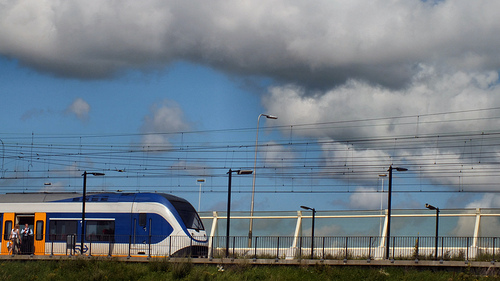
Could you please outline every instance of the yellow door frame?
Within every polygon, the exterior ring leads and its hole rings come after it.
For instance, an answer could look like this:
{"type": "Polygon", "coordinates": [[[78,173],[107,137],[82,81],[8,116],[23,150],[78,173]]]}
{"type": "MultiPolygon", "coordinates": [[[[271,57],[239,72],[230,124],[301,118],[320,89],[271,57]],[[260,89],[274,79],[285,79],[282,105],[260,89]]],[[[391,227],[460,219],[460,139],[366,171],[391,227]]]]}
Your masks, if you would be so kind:
{"type": "Polygon", "coordinates": [[[46,222],[46,213],[35,213],[34,220],[33,232],[34,236],[34,254],[42,255],[45,254],[45,247],[46,235],[45,235],[47,227],[46,222]]]}
{"type": "Polygon", "coordinates": [[[15,213],[4,213],[3,215],[2,228],[3,233],[1,233],[1,239],[2,245],[0,250],[0,254],[4,255],[8,255],[9,251],[7,247],[7,242],[9,242],[9,238],[10,234],[11,231],[14,227],[16,223],[15,218],[15,213]],[[6,222],[8,221],[12,221],[11,228],[7,229],[6,226],[6,222]]]}

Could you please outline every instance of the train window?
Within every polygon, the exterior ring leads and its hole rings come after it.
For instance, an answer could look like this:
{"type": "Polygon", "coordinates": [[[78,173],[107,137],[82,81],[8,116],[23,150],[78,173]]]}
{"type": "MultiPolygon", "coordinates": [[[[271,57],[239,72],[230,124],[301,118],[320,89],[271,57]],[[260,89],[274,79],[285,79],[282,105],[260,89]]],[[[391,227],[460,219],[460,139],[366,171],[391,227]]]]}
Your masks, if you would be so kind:
{"type": "Polygon", "coordinates": [[[144,227],[147,225],[147,214],[145,213],[140,213],[139,216],[139,226],[144,227]]]}
{"type": "Polygon", "coordinates": [[[10,221],[6,221],[5,224],[4,240],[9,240],[11,229],[12,231],[12,221],[8,220],[10,221]]]}
{"type": "Polygon", "coordinates": [[[36,228],[35,239],[38,240],[43,240],[44,226],[44,222],[40,220],[39,220],[37,221],[36,222],[36,228]]]}
{"type": "Polygon", "coordinates": [[[49,239],[52,241],[66,241],[66,237],[69,235],[73,235],[77,233],[77,220],[51,220],[49,224],[49,239]]]}
{"type": "Polygon", "coordinates": [[[181,217],[182,221],[183,221],[187,228],[199,230],[204,230],[204,227],[202,222],[197,213],[190,203],[186,201],[174,200],[170,199],[170,201],[181,217]]]}
{"type": "Polygon", "coordinates": [[[86,239],[92,241],[114,241],[115,221],[111,220],[101,220],[99,221],[86,221],[86,239]]]}

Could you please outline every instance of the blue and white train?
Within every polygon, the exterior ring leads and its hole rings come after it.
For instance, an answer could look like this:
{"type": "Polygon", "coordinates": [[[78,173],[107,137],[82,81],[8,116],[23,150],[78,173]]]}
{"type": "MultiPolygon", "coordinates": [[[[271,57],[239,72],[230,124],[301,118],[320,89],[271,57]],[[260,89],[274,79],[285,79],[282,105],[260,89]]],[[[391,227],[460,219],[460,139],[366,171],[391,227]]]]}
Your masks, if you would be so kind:
{"type": "Polygon", "coordinates": [[[203,224],[198,214],[190,203],[184,199],[169,194],[153,193],[94,193],[86,195],[85,211],[83,207],[83,195],[75,193],[27,193],[23,194],[0,194],[1,246],[0,254],[9,254],[7,246],[11,230],[16,225],[20,225],[22,229],[26,223],[33,231],[31,254],[40,255],[63,255],[82,252],[87,255],[136,256],[161,257],[170,256],[206,256],[208,240],[203,224]],[[83,252],[80,248],[82,235],[82,212],[85,213],[83,252]]]}

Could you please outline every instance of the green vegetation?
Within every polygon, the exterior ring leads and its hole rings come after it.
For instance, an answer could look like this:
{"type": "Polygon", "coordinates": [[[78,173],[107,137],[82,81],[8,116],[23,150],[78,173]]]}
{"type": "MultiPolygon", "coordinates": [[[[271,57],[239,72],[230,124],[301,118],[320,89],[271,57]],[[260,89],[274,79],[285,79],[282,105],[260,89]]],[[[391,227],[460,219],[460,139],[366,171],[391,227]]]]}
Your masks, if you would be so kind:
{"type": "Polygon", "coordinates": [[[482,269],[478,270],[468,269],[457,272],[436,269],[432,270],[425,270],[414,268],[388,267],[387,268],[373,267],[333,266],[318,265],[312,266],[257,266],[248,264],[224,266],[208,265],[197,265],[187,262],[170,262],[166,260],[156,260],[145,263],[128,263],[124,262],[94,259],[90,260],[78,259],[74,260],[48,261],[6,261],[0,262],[0,280],[26,281],[31,280],[168,280],[269,280],[277,281],[338,280],[424,280],[428,281],[437,280],[451,281],[482,280],[500,280],[499,272],[482,269]]]}

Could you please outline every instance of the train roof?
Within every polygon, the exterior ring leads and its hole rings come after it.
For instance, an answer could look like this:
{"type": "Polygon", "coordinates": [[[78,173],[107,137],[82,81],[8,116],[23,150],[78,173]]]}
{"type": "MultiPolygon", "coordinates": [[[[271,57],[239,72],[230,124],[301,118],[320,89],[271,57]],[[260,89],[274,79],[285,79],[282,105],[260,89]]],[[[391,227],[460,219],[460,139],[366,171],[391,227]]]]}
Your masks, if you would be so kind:
{"type": "MultiPolygon", "coordinates": [[[[0,203],[31,203],[54,202],[82,202],[82,194],[73,192],[74,193],[67,192],[65,193],[14,193],[0,194],[0,203]]],[[[162,197],[170,201],[176,201],[187,202],[186,200],[171,194],[157,193],[86,193],[87,202],[146,202],[151,201],[156,202],[160,200],[158,198],[162,197]]]]}

